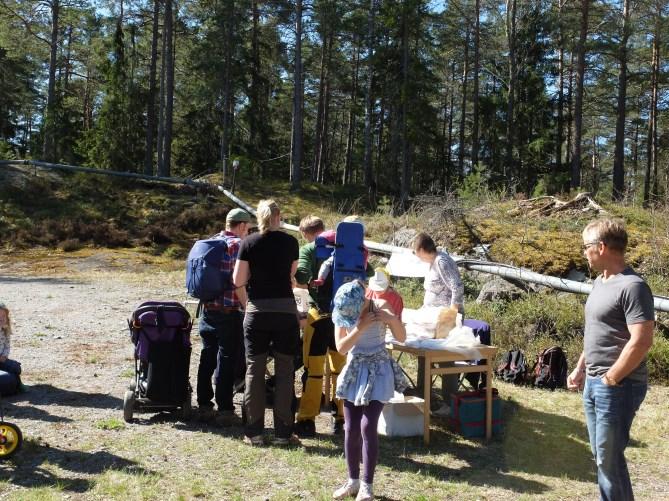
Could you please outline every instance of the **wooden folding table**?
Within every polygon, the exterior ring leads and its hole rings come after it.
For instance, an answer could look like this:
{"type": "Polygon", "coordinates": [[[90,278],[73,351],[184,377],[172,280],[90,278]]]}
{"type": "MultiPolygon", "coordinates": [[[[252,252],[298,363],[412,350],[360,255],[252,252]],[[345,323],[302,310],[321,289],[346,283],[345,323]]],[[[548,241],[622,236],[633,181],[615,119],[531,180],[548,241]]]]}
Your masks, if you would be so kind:
{"type": "Polygon", "coordinates": [[[473,347],[481,354],[478,365],[473,364],[476,360],[455,351],[443,350],[429,350],[412,347],[397,343],[391,343],[386,346],[389,350],[410,354],[425,360],[424,389],[424,406],[423,410],[424,420],[424,443],[429,446],[430,434],[430,405],[432,382],[433,376],[437,375],[482,372],[487,373],[487,384],[485,394],[486,403],[485,426],[486,439],[490,439],[492,435],[492,378],[493,366],[498,349],[493,346],[482,345],[473,347]],[[443,362],[463,362],[471,362],[473,365],[461,365],[446,367],[438,367],[437,364],[443,362]]]}

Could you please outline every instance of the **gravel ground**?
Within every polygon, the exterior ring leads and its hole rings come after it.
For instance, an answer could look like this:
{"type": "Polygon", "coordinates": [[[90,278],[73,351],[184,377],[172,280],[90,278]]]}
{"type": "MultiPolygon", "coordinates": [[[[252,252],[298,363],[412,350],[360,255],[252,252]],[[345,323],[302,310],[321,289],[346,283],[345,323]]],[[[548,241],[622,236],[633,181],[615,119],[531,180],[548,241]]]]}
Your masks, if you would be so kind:
{"type": "MultiPolygon", "coordinates": [[[[0,299],[10,307],[13,329],[11,358],[22,362],[24,383],[29,387],[26,393],[3,399],[5,419],[19,425],[25,437],[24,451],[19,451],[11,462],[0,463],[0,480],[7,480],[14,485],[28,487],[53,485],[61,481],[72,491],[86,491],[95,475],[106,470],[132,467],[130,462],[105,450],[95,437],[105,426],[122,420],[123,395],[134,371],[133,348],[128,335],[126,319],[140,302],[150,299],[185,300],[183,289],[177,286],[174,273],[146,273],[146,265],[135,263],[136,270],[145,269],[134,283],[130,277],[129,262],[119,263],[115,254],[100,252],[87,257],[62,259],[50,269],[48,260],[36,266],[36,262],[0,261],[0,299]],[[55,475],[51,466],[55,464],[61,474],[55,475]]],[[[199,344],[196,327],[192,334],[194,349],[191,361],[191,384],[195,382],[199,344]]],[[[174,433],[169,427],[152,427],[151,433],[174,433]]],[[[138,415],[140,421],[149,420],[151,415],[138,415]]],[[[0,499],[4,488],[0,483],[0,499]]]]}
{"type": "MultiPolygon", "coordinates": [[[[146,469],[147,464],[167,461],[164,451],[172,447],[175,440],[188,440],[194,430],[203,431],[202,440],[207,440],[208,431],[242,439],[242,427],[217,429],[211,424],[192,422],[184,426],[175,415],[149,413],[135,414],[135,423],[117,435],[125,440],[142,440],[149,429],[152,443],[161,444],[155,450],[143,451],[148,457],[138,460],[136,445],[113,444],[114,427],[123,427],[123,396],[134,372],[133,347],[128,334],[127,319],[137,305],[146,300],[159,299],[185,301],[182,272],[159,271],[150,258],[130,252],[86,251],[77,255],[61,254],[0,258],[0,299],[10,307],[13,330],[11,358],[21,362],[28,392],[2,399],[5,418],[21,427],[25,439],[23,447],[10,461],[0,462],[0,499],[24,499],[25,488],[49,488],[63,491],[63,499],[106,499],[95,490],[101,474],[110,471],[136,471],[138,475],[155,473],[154,469],[146,469]]],[[[195,387],[200,345],[196,321],[191,336],[193,346],[189,381],[195,387]]],[[[173,467],[189,469],[187,458],[173,455],[168,458],[173,467]]],[[[329,421],[325,414],[317,418],[317,428],[327,433],[329,421]]],[[[268,428],[272,426],[271,409],[267,409],[266,421],[268,428]]],[[[237,393],[235,400],[238,414],[242,395],[237,393]]],[[[30,499],[43,499],[33,490],[30,499]]],[[[193,314],[196,305],[187,305],[193,314]]]]}

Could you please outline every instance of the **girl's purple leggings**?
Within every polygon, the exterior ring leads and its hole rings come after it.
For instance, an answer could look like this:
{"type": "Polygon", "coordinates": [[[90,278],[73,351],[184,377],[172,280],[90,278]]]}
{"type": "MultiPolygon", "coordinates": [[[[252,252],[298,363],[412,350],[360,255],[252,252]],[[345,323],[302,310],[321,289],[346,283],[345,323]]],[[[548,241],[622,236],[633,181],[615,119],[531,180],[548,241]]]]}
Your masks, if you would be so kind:
{"type": "Polygon", "coordinates": [[[363,473],[362,480],[367,483],[373,483],[374,472],[378,459],[379,446],[377,429],[378,421],[384,406],[382,402],[374,400],[366,406],[356,406],[352,402],[345,400],[344,405],[345,429],[345,440],[344,445],[349,477],[350,479],[360,479],[360,459],[362,453],[363,473]]]}

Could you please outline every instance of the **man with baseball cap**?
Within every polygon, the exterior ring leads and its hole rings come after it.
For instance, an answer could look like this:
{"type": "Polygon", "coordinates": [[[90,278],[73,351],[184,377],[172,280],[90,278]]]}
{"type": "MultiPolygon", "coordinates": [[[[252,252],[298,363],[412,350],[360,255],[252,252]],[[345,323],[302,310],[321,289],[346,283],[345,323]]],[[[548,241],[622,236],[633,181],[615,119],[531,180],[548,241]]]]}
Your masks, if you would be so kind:
{"type": "Polygon", "coordinates": [[[239,208],[234,208],[227,213],[225,230],[219,233],[216,237],[226,240],[227,250],[221,262],[221,271],[229,277],[230,282],[221,296],[203,304],[203,312],[200,321],[199,331],[202,341],[202,347],[197,378],[197,397],[200,419],[207,421],[214,420],[217,425],[226,426],[241,423],[240,418],[234,413],[233,398],[235,381],[244,380],[245,362],[243,338],[243,310],[247,300],[245,287],[236,287],[232,282],[232,276],[241,241],[246,236],[251,225],[251,217],[249,213],[239,208]],[[215,372],[216,392],[212,388],[212,376],[215,372]],[[214,397],[219,412],[214,412],[212,397],[214,397]]]}

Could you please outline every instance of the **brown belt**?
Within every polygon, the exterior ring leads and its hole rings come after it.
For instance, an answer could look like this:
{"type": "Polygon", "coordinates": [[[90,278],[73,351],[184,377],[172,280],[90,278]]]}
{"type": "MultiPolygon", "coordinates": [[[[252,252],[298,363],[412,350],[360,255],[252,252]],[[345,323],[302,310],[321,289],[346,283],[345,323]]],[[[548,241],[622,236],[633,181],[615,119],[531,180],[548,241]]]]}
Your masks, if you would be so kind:
{"type": "Polygon", "coordinates": [[[220,304],[212,303],[205,303],[203,308],[207,311],[218,311],[226,313],[240,312],[240,307],[233,307],[225,306],[220,304]]]}

